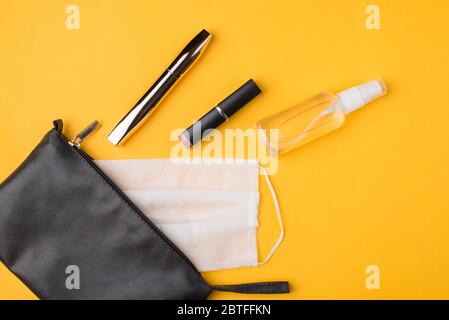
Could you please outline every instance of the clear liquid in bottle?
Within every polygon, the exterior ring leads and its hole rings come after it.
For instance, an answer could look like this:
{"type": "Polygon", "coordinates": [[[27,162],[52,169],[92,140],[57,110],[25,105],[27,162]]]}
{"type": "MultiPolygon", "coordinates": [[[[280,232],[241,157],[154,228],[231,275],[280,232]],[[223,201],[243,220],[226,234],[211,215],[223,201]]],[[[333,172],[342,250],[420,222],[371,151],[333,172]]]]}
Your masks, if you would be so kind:
{"type": "Polygon", "coordinates": [[[276,155],[285,153],[320,137],[339,128],[343,125],[346,115],[382,95],[386,93],[386,87],[382,80],[377,79],[362,85],[348,89],[336,95],[330,92],[321,93],[297,105],[261,120],[256,123],[259,130],[260,135],[264,141],[271,155],[276,155]]]}

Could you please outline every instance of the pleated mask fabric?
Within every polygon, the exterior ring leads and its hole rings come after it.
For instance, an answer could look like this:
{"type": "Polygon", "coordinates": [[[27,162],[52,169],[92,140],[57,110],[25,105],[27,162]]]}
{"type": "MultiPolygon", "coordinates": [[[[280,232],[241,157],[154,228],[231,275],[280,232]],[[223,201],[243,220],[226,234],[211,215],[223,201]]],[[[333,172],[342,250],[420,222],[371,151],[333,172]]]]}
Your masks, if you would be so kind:
{"type": "MultiPolygon", "coordinates": [[[[258,265],[257,234],[260,196],[259,191],[259,166],[257,160],[242,160],[229,163],[224,159],[217,161],[200,160],[188,162],[169,159],[134,159],[130,160],[100,160],[94,161],[156,225],[186,254],[200,271],[209,271],[258,265]]],[[[283,231],[275,246],[276,248],[282,239],[283,231]]],[[[279,208],[275,199],[276,208],[280,219],[279,208]]],[[[265,263],[277,248],[273,249],[265,263]]],[[[270,183],[270,189],[276,197],[270,183]]]]}

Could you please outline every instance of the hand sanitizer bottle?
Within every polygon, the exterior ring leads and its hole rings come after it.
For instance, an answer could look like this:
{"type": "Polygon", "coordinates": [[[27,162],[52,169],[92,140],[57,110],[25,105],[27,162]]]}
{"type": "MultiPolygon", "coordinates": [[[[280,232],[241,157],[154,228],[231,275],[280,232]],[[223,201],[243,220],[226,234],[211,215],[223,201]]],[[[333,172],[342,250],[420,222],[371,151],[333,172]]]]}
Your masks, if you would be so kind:
{"type": "Polygon", "coordinates": [[[261,120],[256,123],[261,137],[264,141],[271,155],[276,155],[285,153],[317,138],[341,127],[347,114],[356,110],[383,95],[387,93],[386,84],[379,78],[348,89],[337,94],[327,92],[321,93],[297,105],[261,120]],[[271,136],[277,131],[277,137],[271,136]]]}

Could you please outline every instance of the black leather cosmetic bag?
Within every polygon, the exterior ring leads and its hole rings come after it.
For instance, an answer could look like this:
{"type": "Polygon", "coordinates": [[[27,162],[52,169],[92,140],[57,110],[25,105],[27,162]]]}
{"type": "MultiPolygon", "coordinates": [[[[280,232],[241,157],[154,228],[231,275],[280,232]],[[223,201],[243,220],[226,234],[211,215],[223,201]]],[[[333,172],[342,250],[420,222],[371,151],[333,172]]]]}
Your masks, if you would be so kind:
{"type": "Polygon", "coordinates": [[[90,126],[73,141],[69,141],[62,133],[62,121],[58,120],[28,157],[0,186],[0,260],[41,299],[206,299],[213,290],[230,291],[244,293],[288,293],[288,282],[269,282],[235,285],[209,286],[191,262],[126,196],[93,162],[89,156],[79,148],[80,143],[92,130],[94,126],[90,126]],[[78,285],[71,286],[69,279],[76,275],[78,285]]]}

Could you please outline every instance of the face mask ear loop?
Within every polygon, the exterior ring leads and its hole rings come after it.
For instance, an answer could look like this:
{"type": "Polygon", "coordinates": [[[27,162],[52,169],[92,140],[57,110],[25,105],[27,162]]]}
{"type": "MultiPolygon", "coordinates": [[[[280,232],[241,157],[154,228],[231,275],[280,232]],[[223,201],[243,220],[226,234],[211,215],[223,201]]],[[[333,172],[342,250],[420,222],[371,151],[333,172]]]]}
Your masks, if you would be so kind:
{"type": "Polygon", "coordinates": [[[270,252],[266,258],[262,261],[257,263],[260,265],[267,263],[271,258],[281,243],[283,239],[284,235],[284,228],[282,219],[278,200],[274,189],[272,185],[267,172],[265,168],[261,166],[259,166],[262,171],[263,175],[264,175],[272,196],[275,207],[278,220],[281,230],[280,234],[276,242],[273,246],[270,252]]]}

